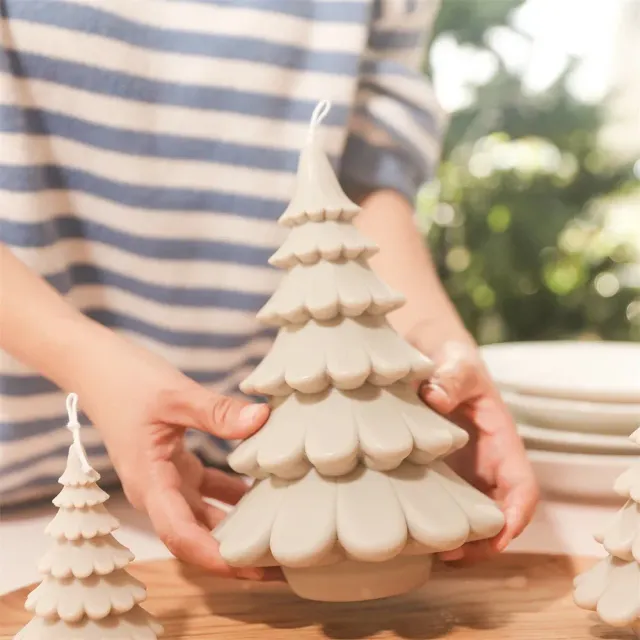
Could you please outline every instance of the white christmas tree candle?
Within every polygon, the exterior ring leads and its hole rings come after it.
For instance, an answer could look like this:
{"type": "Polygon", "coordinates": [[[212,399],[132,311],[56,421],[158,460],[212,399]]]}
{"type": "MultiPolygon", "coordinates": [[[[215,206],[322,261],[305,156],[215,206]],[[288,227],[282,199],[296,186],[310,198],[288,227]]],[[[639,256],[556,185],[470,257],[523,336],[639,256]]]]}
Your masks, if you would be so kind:
{"type": "Polygon", "coordinates": [[[345,195],[319,142],[317,130],[330,105],[321,102],[313,116],[308,142],[301,154],[294,197],[279,222],[292,230],[271,259],[271,264],[288,270],[277,290],[258,315],[263,322],[280,327],[272,349],[241,386],[246,393],[272,396],[272,414],[263,429],[237,447],[228,462],[236,471],[259,479],[253,488],[213,533],[224,559],[233,566],[281,566],[290,586],[304,598],[334,601],[364,600],[394,595],[422,585],[428,578],[434,553],[455,549],[467,542],[494,537],[504,526],[504,516],[493,502],[465,482],[439,460],[468,443],[467,433],[429,409],[417,396],[413,384],[430,376],[434,365],[393,330],[384,316],[404,303],[403,297],[381,281],[366,262],[379,249],[351,224],[360,208],[345,195]]]}
{"type": "Polygon", "coordinates": [[[16,635],[16,640],[154,640],[162,635],[162,626],[138,605],[146,599],[146,589],[143,584],[128,573],[125,568],[135,557],[111,535],[120,524],[103,506],[110,496],[97,485],[100,476],[90,465],[80,439],[80,427],[77,417],[77,395],[71,394],[67,401],[69,420],[68,426],[73,436],[66,468],[59,481],[64,487],[52,502],[60,509],[45,531],[53,540],[53,544],[39,563],[39,569],[44,575],[43,581],[28,595],[25,607],[36,616],[16,635]]]}

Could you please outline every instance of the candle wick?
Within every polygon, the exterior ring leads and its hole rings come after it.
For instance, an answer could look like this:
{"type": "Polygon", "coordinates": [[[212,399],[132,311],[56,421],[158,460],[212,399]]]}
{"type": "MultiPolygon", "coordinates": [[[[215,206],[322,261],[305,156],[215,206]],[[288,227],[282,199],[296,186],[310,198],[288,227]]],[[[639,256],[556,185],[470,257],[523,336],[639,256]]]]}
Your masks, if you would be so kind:
{"type": "Polygon", "coordinates": [[[319,102],[315,108],[312,115],[309,128],[309,140],[312,140],[315,134],[317,129],[326,117],[332,106],[330,100],[324,100],[319,102]]]}
{"type": "Polygon", "coordinates": [[[81,426],[78,419],[78,395],[74,393],[70,393],[67,398],[66,403],[68,418],[67,428],[71,431],[73,439],[73,445],[80,461],[83,472],[87,474],[94,472],[88,460],[87,455],[80,438],[80,430],[81,426]]]}

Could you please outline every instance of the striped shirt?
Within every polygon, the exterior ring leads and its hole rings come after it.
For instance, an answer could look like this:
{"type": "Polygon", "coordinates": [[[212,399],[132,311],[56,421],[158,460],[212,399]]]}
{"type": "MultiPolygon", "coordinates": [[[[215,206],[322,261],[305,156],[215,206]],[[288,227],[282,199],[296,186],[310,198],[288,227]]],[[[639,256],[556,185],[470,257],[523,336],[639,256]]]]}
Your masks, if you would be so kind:
{"type": "MultiPolygon", "coordinates": [[[[85,314],[154,350],[195,380],[223,393],[236,393],[238,384],[269,350],[274,334],[256,322],[255,314],[273,292],[282,274],[266,263],[287,232],[275,223],[291,196],[299,149],[303,146],[311,113],[319,100],[329,99],[334,105],[323,127],[324,145],[344,184],[366,189],[391,188],[413,199],[419,186],[435,172],[443,119],[421,70],[427,38],[440,0],[0,0],[0,240],[85,314]]],[[[50,495],[63,468],[68,444],[64,396],[53,384],[3,353],[0,362],[0,491],[4,505],[50,495]]],[[[212,464],[224,464],[229,445],[200,434],[188,434],[192,445],[212,464]]],[[[93,465],[109,478],[109,463],[96,430],[84,429],[83,437],[93,465]]]]}

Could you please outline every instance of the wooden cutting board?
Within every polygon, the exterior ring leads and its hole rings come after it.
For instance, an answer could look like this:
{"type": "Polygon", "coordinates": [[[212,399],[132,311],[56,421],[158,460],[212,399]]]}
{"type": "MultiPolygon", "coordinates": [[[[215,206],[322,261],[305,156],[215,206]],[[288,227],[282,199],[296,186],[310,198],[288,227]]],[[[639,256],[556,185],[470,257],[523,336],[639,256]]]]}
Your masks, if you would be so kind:
{"type": "MultiPolygon", "coordinates": [[[[632,639],[631,633],[608,628],[588,613],[577,608],[572,602],[572,577],[594,561],[555,556],[505,554],[495,560],[467,569],[439,569],[431,582],[421,590],[408,595],[387,600],[353,604],[329,604],[304,601],[291,594],[284,585],[261,585],[216,579],[199,570],[171,560],[135,564],[130,567],[132,573],[148,585],[149,593],[146,608],[159,617],[165,626],[165,639],[236,640],[308,640],[326,638],[334,640],[396,639],[417,640],[585,640],[593,638],[612,640],[632,639]]],[[[0,597],[0,640],[8,640],[30,617],[22,608],[29,587],[0,597]]]]}

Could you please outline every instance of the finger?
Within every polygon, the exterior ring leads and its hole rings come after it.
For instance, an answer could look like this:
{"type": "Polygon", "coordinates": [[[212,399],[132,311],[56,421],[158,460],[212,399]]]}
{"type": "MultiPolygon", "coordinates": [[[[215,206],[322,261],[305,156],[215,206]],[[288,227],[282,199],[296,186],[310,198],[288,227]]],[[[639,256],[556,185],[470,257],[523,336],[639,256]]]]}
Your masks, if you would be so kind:
{"type": "Polygon", "coordinates": [[[435,371],[428,381],[422,386],[421,395],[424,401],[441,413],[448,414],[461,404],[471,398],[476,390],[480,376],[481,370],[476,353],[470,346],[456,343],[452,343],[444,347],[438,358],[438,363],[435,371]]]}
{"type": "Polygon", "coordinates": [[[259,580],[264,579],[264,571],[259,568],[233,569],[220,556],[217,541],[206,530],[201,527],[185,498],[176,488],[164,488],[150,492],[145,501],[146,509],[160,538],[174,556],[187,563],[201,566],[221,577],[241,577],[246,579],[259,580]]]}
{"type": "Polygon", "coordinates": [[[420,398],[433,409],[443,415],[448,415],[454,411],[457,405],[448,393],[443,389],[431,382],[426,382],[420,388],[420,398]]]}
{"type": "Polygon", "coordinates": [[[493,545],[497,552],[501,552],[516,538],[521,534],[531,521],[535,513],[539,498],[539,491],[535,477],[528,477],[511,488],[504,502],[505,526],[498,536],[494,539],[493,545]]]}
{"type": "Polygon", "coordinates": [[[219,508],[206,502],[198,490],[191,488],[182,490],[184,496],[196,519],[207,531],[211,531],[226,517],[226,512],[219,508]]]}
{"type": "MultiPolygon", "coordinates": [[[[199,524],[210,534],[227,515],[227,512],[207,503],[195,492],[190,492],[185,497],[195,516],[199,524]]],[[[286,581],[280,567],[266,567],[264,568],[258,568],[256,572],[251,569],[232,569],[233,573],[231,577],[242,579],[258,580],[263,581],[286,581]]]]}
{"type": "Polygon", "coordinates": [[[207,527],[208,531],[213,531],[218,525],[227,516],[226,512],[200,499],[204,506],[200,512],[200,521],[207,527]]]}
{"type": "Polygon", "coordinates": [[[215,394],[199,388],[192,401],[197,421],[197,428],[226,439],[244,439],[256,432],[267,420],[269,413],[269,405],[248,403],[244,401],[226,396],[215,394]]]}
{"type": "Polygon", "coordinates": [[[465,554],[464,547],[460,547],[449,551],[441,552],[438,556],[442,561],[447,563],[456,562],[462,560],[465,554]]]}
{"type": "Polygon", "coordinates": [[[489,540],[485,540],[465,544],[463,547],[452,551],[439,554],[440,559],[447,564],[454,566],[465,566],[485,560],[496,554],[496,551],[489,540]]]}
{"type": "Polygon", "coordinates": [[[539,490],[535,473],[527,455],[526,450],[515,424],[505,407],[501,414],[504,423],[500,431],[502,442],[501,448],[505,453],[499,461],[496,470],[496,488],[501,498],[502,507],[505,514],[505,526],[497,541],[498,548],[502,550],[516,537],[521,534],[533,517],[539,500],[539,490]]]}
{"type": "Polygon", "coordinates": [[[464,558],[463,558],[462,563],[466,565],[474,564],[485,560],[495,555],[496,552],[492,545],[490,540],[481,540],[483,541],[473,542],[466,545],[464,558]]]}
{"type": "Polygon", "coordinates": [[[216,469],[210,469],[208,468],[204,470],[203,479],[200,488],[202,495],[206,496],[230,505],[235,505],[244,496],[248,489],[246,483],[239,477],[228,474],[216,469]]]}
{"type": "Polygon", "coordinates": [[[256,432],[266,421],[270,412],[269,405],[262,403],[252,403],[211,392],[195,383],[193,383],[174,391],[167,392],[159,399],[160,405],[156,412],[158,421],[186,428],[191,428],[210,433],[225,439],[244,439],[256,432]]]}
{"type": "Polygon", "coordinates": [[[272,582],[285,582],[286,580],[282,571],[281,567],[265,567],[264,570],[264,575],[261,581],[272,582]]]}

